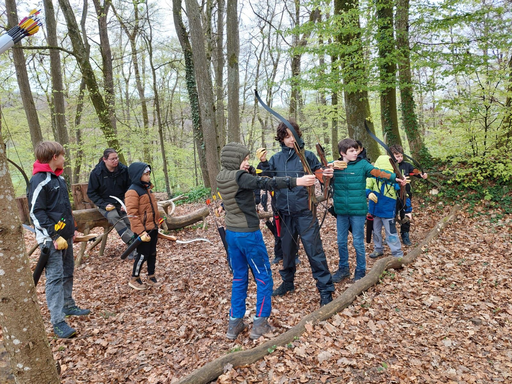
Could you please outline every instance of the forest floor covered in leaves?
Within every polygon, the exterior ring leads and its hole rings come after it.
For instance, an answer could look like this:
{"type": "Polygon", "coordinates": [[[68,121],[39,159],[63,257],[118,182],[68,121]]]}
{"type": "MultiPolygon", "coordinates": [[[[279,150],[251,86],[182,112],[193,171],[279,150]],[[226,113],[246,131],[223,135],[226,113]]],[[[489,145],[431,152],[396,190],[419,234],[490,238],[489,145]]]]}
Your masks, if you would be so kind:
{"type": "MultiPolygon", "coordinates": [[[[401,269],[387,271],[378,283],[356,298],[353,304],[326,321],[306,327],[306,333],[284,347],[278,347],[258,362],[239,368],[228,367],[216,383],[471,383],[512,382],[512,282],[512,216],[481,208],[480,214],[470,215],[462,210],[437,238],[430,243],[414,263],[401,269]]],[[[213,245],[203,242],[179,244],[159,239],[156,275],[163,284],[157,289],[136,291],[127,286],[133,262],[118,258],[125,247],[114,232],[110,235],[104,256],[98,256],[98,247],[76,268],[74,295],[79,306],[93,310],[90,316],[69,318],[69,324],[78,330],[78,337],[68,340],[54,339],[44,296],[44,277],[37,288],[41,309],[55,359],[62,365],[62,383],[172,383],[188,375],[208,362],[235,351],[251,349],[268,339],[252,341],[245,330],[234,342],[226,339],[231,277],[213,218],[208,216],[206,229],[202,224],[172,233],[182,240],[200,237],[211,239],[213,245]]],[[[271,321],[277,335],[296,325],[303,317],[319,308],[319,298],[305,253],[300,252],[295,292],[274,300],[271,321]]],[[[425,205],[417,198],[411,236],[414,248],[450,209],[451,205],[438,202],[425,205]]],[[[335,219],[328,213],[321,234],[331,272],[336,272],[338,259],[335,219]]],[[[252,323],[256,293],[255,284],[250,281],[245,322],[252,323]]],[[[273,259],[273,238],[261,221],[268,252],[273,259]]],[[[188,213],[201,206],[191,204],[178,207],[176,215],[188,213]]],[[[279,265],[272,265],[275,288],[280,284],[279,265]]],[[[337,283],[334,298],[341,294],[350,282],[337,283]]],[[[350,246],[351,273],[355,268],[355,254],[350,246]]],[[[34,242],[32,235],[26,234],[27,250],[34,242]]],[[[38,255],[37,250],[30,258],[35,265],[38,255]]],[[[371,268],[374,260],[367,258],[367,269],[371,268]]],[[[367,248],[367,254],[372,251],[371,243],[367,248]]]]}

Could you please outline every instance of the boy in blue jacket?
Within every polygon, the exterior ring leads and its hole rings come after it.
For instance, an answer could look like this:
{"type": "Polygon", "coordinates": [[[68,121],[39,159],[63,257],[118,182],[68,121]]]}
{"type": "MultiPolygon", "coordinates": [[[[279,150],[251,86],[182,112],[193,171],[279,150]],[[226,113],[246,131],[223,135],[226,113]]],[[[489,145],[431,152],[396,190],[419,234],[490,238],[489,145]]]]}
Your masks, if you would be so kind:
{"type": "Polygon", "coordinates": [[[358,144],[355,140],[348,138],[339,142],[338,148],[343,161],[336,161],[332,164],[334,169],[333,198],[334,209],[337,216],[337,236],[339,256],[339,268],[332,278],[335,283],[349,277],[350,273],[348,257],[348,235],[349,227],[352,226],[353,243],[356,253],[356,268],[354,276],[354,282],[364,277],[366,273],[366,266],[364,236],[364,228],[366,215],[368,211],[366,192],[366,181],[367,177],[373,177],[385,182],[393,183],[398,182],[405,186],[406,180],[397,179],[395,174],[383,171],[373,166],[367,161],[358,157],[358,144]]]}
{"type": "MultiPolygon", "coordinates": [[[[373,229],[374,251],[369,255],[372,259],[383,255],[383,249],[382,226],[385,229],[386,241],[391,250],[391,254],[396,257],[402,257],[403,253],[400,240],[397,232],[395,219],[397,203],[397,191],[401,187],[397,184],[391,184],[380,182],[376,179],[372,178],[368,178],[366,191],[369,199],[369,212],[373,217],[373,229]]],[[[374,165],[379,168],[387,171],[391,174],[393,169],[388,155],[381,155],[376,161],[374,165]]],[[[404,213],[411,213],[411,209],[408,197],[404,209],[404,213]]]]}
{"type": "Polygon", "coordinates": [[[34,225],[36,236],[36,240],[42,252],[48,252],[49,256],[45,267],[46,283],[45,291],[48,308],[50,312],[52,326],[57,337],[62,338],[69,338],[75,335],[77,331],[66,323],[65,318],[72,315],[79,316],[88,315],[91,310],[78,308],[72,296],[74,267],[73,248],[73,239],[75,232],[75,226],[66,183],[62,176],[64,165],[64,149],[61,144],[53,141],[45,141],[38,144],[35,150],[36,161],[33,166],[33,175],[30,181],[28,193],[28,199],[30,210],[30,216],[34,225]]]}

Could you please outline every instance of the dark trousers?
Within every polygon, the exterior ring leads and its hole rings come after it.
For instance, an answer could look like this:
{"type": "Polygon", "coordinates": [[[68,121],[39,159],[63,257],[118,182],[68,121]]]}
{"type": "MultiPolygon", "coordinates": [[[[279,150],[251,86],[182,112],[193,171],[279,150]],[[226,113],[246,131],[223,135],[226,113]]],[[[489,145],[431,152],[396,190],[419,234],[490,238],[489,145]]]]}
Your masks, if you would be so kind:
{"type": "Polygon", "coordinates": [[[313,276],[316,281],[316,286],[320,293],[334,291],[334,287],[322,245],[319,230],[319,226],[317,218],[313,218],[311,211],[306,211],[298,215],[290,216],[281,214],[281,243],[283,254],[283,267],[279,272],[285,285],[293,285],[296,269],[295,258],[298,248],[298,238],[300,235],[304,249],[309,261],[313,276]]]}
{"type": "Polygon", "coordinates": [[[148,242],[141,242],[137,247],[137,254],[134,260],[132,275],[134,277],[139,277],[140,275],[141,269],[144,262],[147,262],[148,277],[155,274],[156,258],[156,248],[158,237],[158,232],[159,231],[156,230],[148,232],[152,240],[148,242]]]}

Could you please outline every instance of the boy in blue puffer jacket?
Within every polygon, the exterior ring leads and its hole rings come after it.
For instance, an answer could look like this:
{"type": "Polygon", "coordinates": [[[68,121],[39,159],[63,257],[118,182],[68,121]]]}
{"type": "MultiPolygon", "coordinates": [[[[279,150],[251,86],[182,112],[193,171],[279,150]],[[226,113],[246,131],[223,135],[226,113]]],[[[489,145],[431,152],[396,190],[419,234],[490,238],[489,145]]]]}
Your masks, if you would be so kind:
{"type": "Polygon", "coordinates": [[[353,243],[356,253],[356,268],[354,276],[354,282],[364,277],[366,273],[366,264],[364,238],[364,228],[366,216],[368,209],[366,193],[366,178],[371,177],[376,178],[384,182],[406,184],[405,179],[398,179],[394,173],[383,171],[373,166],[367,161],[358,157],[359,151],[359,145],[355,140],[348,138],[339,142],[338,148],[343,161],[337,161],[333,162],[334,174],[334,192],[333,197],[334,209],[337,216],[337,236],[339,256],[339,268],[333,277],[333,282],[339,282],[350,276],[348,253],[348,235],[349,227],[352,227],[353,243]]]}
{"type": "MultiPolygon", "coordinates": [[[[399,184],[394,184],[383,183],[373,178],[368,178],[366,193],[369,199],[369,212],[373,217],[373,229],[374,251],[369,255],[372,259],[383,255],[383,249],[382,226],[385,230],[386,242],[390,248],[392,255],[396,257],[402,257],[403,253],[400,240],[397,232],[395,219],[397,203],[397,192],[400,188],[399,184]]],[[[374,165],[383,170],[387,171],[391,174],[393,169],[388,155],[381,155],[376,161],[374,165]]],[[[412,211],[409,198],[407,198],[404,211],[406,214],[412,211]]]]}

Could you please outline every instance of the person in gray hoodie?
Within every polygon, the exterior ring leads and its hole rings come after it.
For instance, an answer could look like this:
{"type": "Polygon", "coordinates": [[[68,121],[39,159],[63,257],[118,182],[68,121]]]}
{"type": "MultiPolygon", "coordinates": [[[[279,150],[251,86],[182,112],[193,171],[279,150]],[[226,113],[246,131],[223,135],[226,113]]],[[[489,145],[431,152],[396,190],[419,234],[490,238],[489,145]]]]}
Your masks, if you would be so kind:
{"type": "Polygon", "coordinates": [[[256,210],[254,194],[255,189],[271,190],[313,185],[315,181],[315,176],[307,175],[299,178],[291,177],[278,177],[270,178],[251,175],[248,171],[249,167],[249,150],[240,143],[229,143],[221,150],[221,163],[222,167],[216,179],[226,213],[226,238],[228,246],[229,261],[233,272],[231,300],[227,338],[233,340],[246,328],[243,319],[246,309],[246,302],[248,283],[248,273],[250,268],[257,285],[257,299],[255,315],[250,335],[250,339],[257,339],[261,336],[272,331],[272,327],[268,323],[268,318],[271,312],[271,296],[273,288],[272,276],[268,254],[260,229],[260,221],[256,210]]]}

